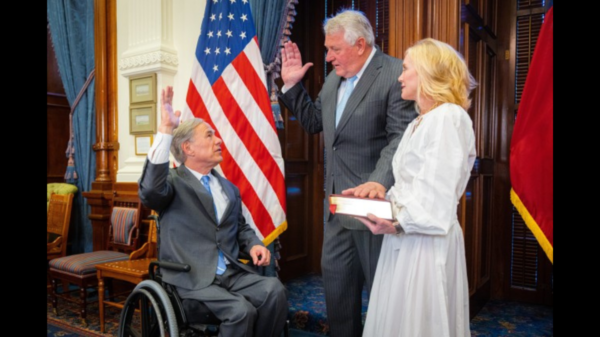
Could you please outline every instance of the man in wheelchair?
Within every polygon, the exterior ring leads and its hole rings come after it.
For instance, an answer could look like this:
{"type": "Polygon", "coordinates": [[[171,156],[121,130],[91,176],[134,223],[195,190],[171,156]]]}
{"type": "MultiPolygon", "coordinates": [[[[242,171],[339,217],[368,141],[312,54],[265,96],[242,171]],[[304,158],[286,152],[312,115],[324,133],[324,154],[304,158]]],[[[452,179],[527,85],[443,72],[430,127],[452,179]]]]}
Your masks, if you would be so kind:
{"type": "Polygon", "coordinates": [[[219,336],[280,336],[285,326],[288,309],[286,290],[277,277],[260,276],[252,266],[266,266],[270,264],[270,252],[247,223],[242,213],[242,205],[239,189],[213,169],[222,161],[221,142],[209,124],[198,118],[179,123],[181,112],[172,109],[173,89],[169,86],[161,92],[161,120],[156,138],[148,154],[139,183],[139,196],[145,206],[158,212],[161,226],[159,260],[190,265],[190,272],[179,272],[165,268],[161,269],[163,282],[174,285],[181,299],[194,299],[203,303],[220,321],[219,336]],[[169,148],[180,165],[176,168],[169,168],[169,148]],[[251,260],[248,264],[241,262],[240,258],[251,260]]]}

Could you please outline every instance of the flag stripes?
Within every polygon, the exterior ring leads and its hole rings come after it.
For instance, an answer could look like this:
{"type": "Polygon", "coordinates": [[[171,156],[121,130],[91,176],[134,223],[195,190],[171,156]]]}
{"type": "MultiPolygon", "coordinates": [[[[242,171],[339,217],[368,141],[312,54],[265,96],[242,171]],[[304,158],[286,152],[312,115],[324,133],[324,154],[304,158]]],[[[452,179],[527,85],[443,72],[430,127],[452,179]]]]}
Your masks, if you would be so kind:
{"type": "Polygon", "coordinates": [[[268,245],[287,228],[285,175],[284,164],[266,83],[266,77],[252,16],[248,0],[208,0],[199,37],[186,100],[188,104],[182,114],[182,120],[195,117],[202,118],[214,128],[216,136],[223,140],[222,147],[223,160],[216,169],[239,188],[243,205],[242,212],[248,223],[257,230],[257,235],[268,245]]]}
{"type": "MultiPolygon", "coordinates": [[[[234,65],[227,66],[221,77],[211,86],[208,79],[199,63],[195,63],[187,97],[188,108],[194,116],[204,119],[215,128],[216,135],[223,140],[222,148],[224,160],[219,167],[224,176],[238,186],[245,209],[244,214],[248,222],[257,229],[266,245],[286,229],[285,212],[285,188],[282,156],[272,156],[280,149],[279,141],[276,136],[272,114],[266,116],[264,111],[256,101],[262,98],[255,92],[264,90],[266,101],[270,105],[265,85],[256,74],[252,76],[246,73],[240,75],[234,65]],[[254,125],[267,125],[269,128],[256,129],[254,125]],[[202,90],[202,88],[211,88],[211,90],[202,90]],[[260,89],[247,90],[256,87],[260,89]]],[[[240,62],[235,62],[239,69],[253,69],[248,57],[242,57],[240,62]]]]}

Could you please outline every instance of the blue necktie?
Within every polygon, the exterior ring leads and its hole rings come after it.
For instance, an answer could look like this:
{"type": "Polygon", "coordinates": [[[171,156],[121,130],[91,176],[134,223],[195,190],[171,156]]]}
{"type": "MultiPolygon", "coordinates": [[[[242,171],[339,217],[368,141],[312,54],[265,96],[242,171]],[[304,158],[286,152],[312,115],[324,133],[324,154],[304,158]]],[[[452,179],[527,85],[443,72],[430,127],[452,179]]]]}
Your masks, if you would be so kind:
{"type": "Polygon", "coordinates": [[[336,118],[335,123],[336,127],[337,127],[343,113],[346,104],[354,88],[354,83],[357,79],[356,75],[346,80],[347,81],[346,86],[343,97],[337,105],[336,112],[336,118]]]}
{"type": "MultiPolygon", "coordinates": [[[[221,250],[219,248],[218,253],[218,263],[216,273],[217,275],[221,275],[225,272],[226,268],[227,268],[225,263],[224,256],[221,250]]],[[[201,178],[201,181],[204,186],[212,198],[212,193],[209,185],[209,181],[210,177],[206,175],[201,178]]],[[[216,207],[216,206],[213,199],[213,205],[215,212],[216,217],[218,223],[219,219],[219,218],[216,207]]]]}

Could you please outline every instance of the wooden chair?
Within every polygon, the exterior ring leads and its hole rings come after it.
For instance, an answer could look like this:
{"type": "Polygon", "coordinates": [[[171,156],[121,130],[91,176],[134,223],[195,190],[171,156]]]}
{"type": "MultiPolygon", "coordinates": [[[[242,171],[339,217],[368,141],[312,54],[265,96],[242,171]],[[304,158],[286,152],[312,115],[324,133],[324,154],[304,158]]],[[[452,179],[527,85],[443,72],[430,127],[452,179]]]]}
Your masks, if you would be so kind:
{"type": "Polygon", "coordinates": [[[69,194],[73,194],[77,193],[78,189],[76,185],[65,183],[48,183],[47,186],[47,205],[49,209],[50,199],[52,194],[62,194],[60,195],[69,194]]]}
{"type": "MultiPolygon", "coordinates": [[[[104,288],[105,282],[109,283],[113,280],[122,280],[136,285],[142,281],[149,278],[149,267],[151,262],[157,260],[157,249],[156,214],[153,210],[149,220],[148,241],[139,249],[130,254],[129,260],[104,263],[96,265],[98,282],[99,304],[100,332],[104,333],[105,328],[104,313],[105,305],[116,307],[122,309],[126,298],[118,300],[124,294],[111,294],[109,290],[109,299],[104,299],[104,288]]],[[[130,293],[130,290],[125,293],[130,293]]]]}
{"type": "Polygon", "coordinates": [[[71,193],[67,194],[52,194],[48,205],[47,222],[47,261],[51,260],[55,258],[62,257],[66,255],[67,244],[72,207],[74,194],[71,193]]]}
{"type": "MultiPolygon", "coordinates": [[[[62,257],[67,255],[68,239],[73,202],[74,192],[67,192],[63,194],[57,194],[53,192],[48,196],[47,227],[47,262],[55,258],[62,257]]],[[[48,262],[47,264],[47,289],[51,289],[51,283],[48,272],[48,262]]],[[[68,289],[68,287],[64,287],[64,289],[68,289]]]]}
{"type": "Polygon", "coordinates": [[[96,288],[98,284],[95,265],[103,263],[117,261],[128,260],[131,253],[139,248],[141,202],[137,196],[114,196],[110,219],[109,238],[107,249],[91,252],[71,255],[53,259],[49,263],[49,272],[52,285],[52,301],[54,313],[58,315],[58,296],[67,301],[80,303],[80,317],[83,325],[87,327],[86,312],[88,293],[88,288],[96,288]],[[76,284],[79,289],[58,293],[57,288],[58,281],[67,284],[76,284]],[[79,298],[73,298],[72,293],[79,290],[79,298]]]}

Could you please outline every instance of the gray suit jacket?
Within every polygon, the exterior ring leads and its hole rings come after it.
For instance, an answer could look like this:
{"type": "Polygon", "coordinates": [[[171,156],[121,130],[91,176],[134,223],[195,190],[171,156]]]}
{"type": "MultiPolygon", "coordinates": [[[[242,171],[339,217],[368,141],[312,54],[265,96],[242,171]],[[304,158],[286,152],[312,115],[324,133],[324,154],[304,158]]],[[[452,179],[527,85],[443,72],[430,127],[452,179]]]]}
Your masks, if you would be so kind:
{"type": "Polygon", "coordinates": [[[229,203],[218,226],[212,197],[197,178],[182,165],[176,168],[169,169],[168,163],[155,165],[146,160],[143,172],[139,182],[139,195],[144,205],[158,212],[160,219],[160,235],[159,260],[189,264],[191,268],[190,272],[175,272],[164,269],[161,270],[164,281],[191,290],[201,289],[211,284],[215,277],[219,247],[230,262],[249,272],[257,273],[252,267],[238,261],[241,255],[248,260],[250,249],[255,245],[264,245],[242,215],[242,207],[239,189],[214,170],[210,173],[219,180],[229,200],[229,203]]]}
{"type": "MultiPolygon", "coordinates": [[[[398,79],[402,71],[402,61],[385,54],[378,49],[358,82],[347,103],[337,129],[335,123],[338,88],[342,79],[333,70],[327,77],[317,99],[314,103],[300,82],[283,94],[279,93],[279,101],[294,114],[308,133],[317,133],[323,131],[326,157],[326,198],[334,191],[338,193],[345,189],[370,181],[378,182],[389,189],[394,182],[391,161],[407,125],[417,116],[413,101],[406,101],[401,98],[401,86],[398,79]]],[[[367,230],[363,223],[344,215],[340,220],[345,228],[367,230]]],[[[328,205],[325,210],[327,219],[331,218],[328,205]]]]}

